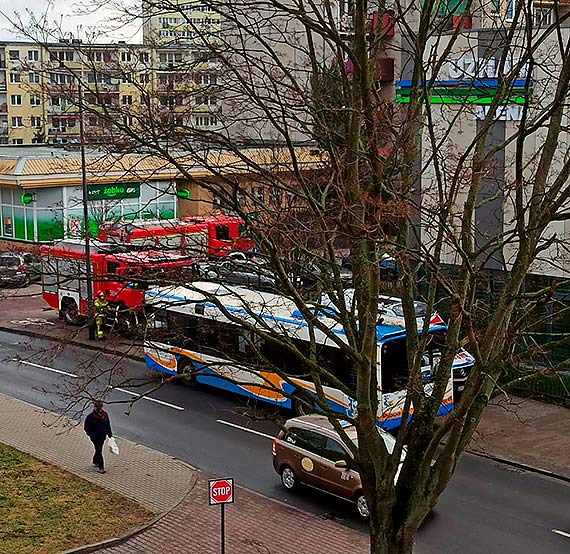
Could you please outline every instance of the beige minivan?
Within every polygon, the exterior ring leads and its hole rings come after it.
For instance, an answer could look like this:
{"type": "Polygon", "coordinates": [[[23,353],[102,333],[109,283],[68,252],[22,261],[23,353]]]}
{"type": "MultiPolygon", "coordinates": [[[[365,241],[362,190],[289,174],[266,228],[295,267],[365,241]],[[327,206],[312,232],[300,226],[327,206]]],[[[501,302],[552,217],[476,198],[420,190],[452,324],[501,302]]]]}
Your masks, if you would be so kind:
{"type": "MultiPolygon", "coordinates": [[[[293,490],[297,484],[302,483],[356,503],[357,510],[362,517],[368,517],[369,513],[365,497],[362,492],[361,481],[352,455],[326,417],[318,414],[312,414],[291,419],[285,423],[284,428],[273,441],[273,463],[275,471],[281,476],[281,482],[286,489],[293,490]]],[[[395,441],[393,437],[379,428],[389,453],[393,452],[395,441]]],[[[345,422],[341,422],[345,431],[350,439],[357,443],[355,427],[345,422]]]]}

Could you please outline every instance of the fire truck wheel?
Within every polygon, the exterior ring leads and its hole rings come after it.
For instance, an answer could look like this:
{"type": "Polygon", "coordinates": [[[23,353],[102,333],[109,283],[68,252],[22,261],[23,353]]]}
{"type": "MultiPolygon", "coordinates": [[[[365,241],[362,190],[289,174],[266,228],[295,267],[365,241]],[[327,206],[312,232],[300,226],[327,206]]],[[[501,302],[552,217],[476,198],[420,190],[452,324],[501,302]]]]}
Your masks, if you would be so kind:
{"type": "Polygon", "coordinates": [[[181,376],[177,381],[182,384],[186,386],[194,388],[197,387],[196,374],[196,370],[195,366],[192,361],[187,358],[182,358],[178,361],[177,370],[177,375],[181,376]]]}
{"type": "Polygon", "coordinates": [[[61,307],[60,314],[62,319],[67,323],[74,325],[80,325],[84,319],[80,316],[76,302],[73,300],[64,300],[61,307]]]}

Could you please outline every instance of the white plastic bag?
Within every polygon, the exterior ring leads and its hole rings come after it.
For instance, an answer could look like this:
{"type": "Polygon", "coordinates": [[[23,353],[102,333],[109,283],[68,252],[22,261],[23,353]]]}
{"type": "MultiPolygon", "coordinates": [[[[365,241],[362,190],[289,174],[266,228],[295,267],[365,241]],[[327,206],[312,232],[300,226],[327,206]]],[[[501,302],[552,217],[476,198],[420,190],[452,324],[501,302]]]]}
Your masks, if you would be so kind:
{"type": "Polygon", "coordinates": [[[119,448],[116,441],[114,437],[110,437],[108,440],[108,444],[110,452],[113,454],[118,455],[119,453],[119,448]]]}

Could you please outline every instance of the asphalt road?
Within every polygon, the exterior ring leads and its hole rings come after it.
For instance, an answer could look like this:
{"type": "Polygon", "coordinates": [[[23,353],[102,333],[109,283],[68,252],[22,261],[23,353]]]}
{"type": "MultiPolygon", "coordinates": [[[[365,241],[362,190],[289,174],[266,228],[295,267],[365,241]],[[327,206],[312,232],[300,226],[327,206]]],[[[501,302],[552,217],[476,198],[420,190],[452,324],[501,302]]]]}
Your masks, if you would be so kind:
{"type": "MultiPolygon", "coordinates": [[[[333,518],[365,532],[367,527],[355,514],[350,504],[307,489],[294,494],[283,490],[271,464],[271,439],[278,429],[272,420],[252,420],[251,415],[264,417],[273,416],[284,418],[287,414],[256,410],[239,399],[207,389],[190,390],[178,385],[169,385],[149,395],[153,400],[139,400],[127,416],[130,392],[139,393],[150,387],[148,383],[141,388],[135,384],[146,382],[147,373],[143,364],[127,360],[122,360],[69,346],[59,349],[52,343],[0,331],[0,392],[48,409],[70,408],[69,395],[99,391],[107,385],[119,386],[109,393],[111,420],[116,434],[178,457],[214,476],[235,478],[237,484],[327,518],[333,518]]],[[[570,553],[570,488],[568,484],[467,454],[433,514],[420,529],[417,542],[417,553],[480,554],[484,552],[507,554],[570,553]]],[[[77,417],[81,403],[67,412],[77,417]]]]}

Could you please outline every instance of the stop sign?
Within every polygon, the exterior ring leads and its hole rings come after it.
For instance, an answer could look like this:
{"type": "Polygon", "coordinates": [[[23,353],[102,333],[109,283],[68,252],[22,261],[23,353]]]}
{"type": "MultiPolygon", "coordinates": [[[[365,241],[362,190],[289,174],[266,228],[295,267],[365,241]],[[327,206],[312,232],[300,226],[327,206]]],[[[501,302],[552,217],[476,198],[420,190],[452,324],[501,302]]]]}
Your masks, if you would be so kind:
{"type": "Polygon", "coordinates": [[[209,505],[230,503],[234,503],[234,483],[233,478],[225,478],[227,479],[209,480],[209,505]]]}

